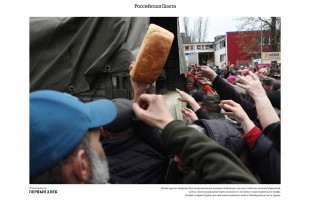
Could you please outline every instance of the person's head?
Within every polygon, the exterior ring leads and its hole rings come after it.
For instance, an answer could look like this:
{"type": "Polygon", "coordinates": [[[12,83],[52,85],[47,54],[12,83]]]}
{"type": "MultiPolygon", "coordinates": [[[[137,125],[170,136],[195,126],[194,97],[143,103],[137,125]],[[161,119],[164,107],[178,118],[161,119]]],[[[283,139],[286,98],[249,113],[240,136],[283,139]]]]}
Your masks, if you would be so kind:
{"type": "Polygon", "coordinates": [[[243,75],[246,76],[249,74],[249,70],[247,69],[243,69],[242,72],[243,75]]]}
{"type": "Polygon", "coordinates": [[[264,68],[260,68],[258,72],[258,75],[265,77],[268,75],[267,70],[264,68]]]}
{"type": "Polygon", "coordinates": [[[229,71],[233,71],[235,65],[233,64],[232,63],[229,67],[229,71]]]}
{"type": "Polygon", "coordinates": [[[104,138],[107,138],[121,136],[125,134],[126,134],[132,130],[132,122],[133,116],[132,105],[132,101],[128,99],[122,98],[117,98],[112,100],[112,101],[115,105],[117,110],[116,118],[110,123],[104,126],[103,127],[103,134],[104,138]]]}
{"type": "Polygon", "coordinates": [[[203,97],[205,94],[203,91],[199,90],[198,90],[194,92],[192,96],[199,105],[202,105],[203,101],[203,97]]]}
{"type": "Polygon", "coordinates": [[[263,77],[261,80],[262,85],[265,91],[269,91],[272,90],[273,84],[273,79],[268,77],[263,77]]]}
{"type": "Polygon", "coordinates": [[[186,77],[185,86],[188,91],[191,91],[194,87],[194,85],[195,81],[193,77],[188,77],[187,79],[186,77]]]}
{"type": "Polygon", "coordinates": [[[228,69],[228,66],[224,65],[221,67],[221,71],[224,73],[227,73],[228,69]]]}
{"type": "Polygon", "coordinates": [[[220,113],[221,109],[220,105],[219,107],[220,100],[220,96],[218,95],[204,95],[203,98],[203,107],[209,112],[216,113],[220,113]]]}
{"type": "Polygon", "coordinates": [[[242,76],[243,76],[243,74],[242,70],[237,70],[237,75],[242,76]]]}
{"type": "Polygon", "coordinates": [[[270,73],[271,68],[268,66],[265,67],[267,73],[267,77],[270,73]]]}
{"type": "Polygon", "coordinates": [[[30,95],[30,183],[41,183],[45,184],[54,183],[107,183],[109,176],[108,167],[104,151],[99,140],[102,130],[101,126],[111,122],[116,117],[116,110],[115,105],[111,101],[103,99],[87,103],[83,103],[76,98],[68,94],[50,90],[33,91],[30,95]]]}
{"type": "Polygon", "coordinates": [[[273,82],[272,90],[276,91],[280,91],[281,89],[281,81],[276,79],[274,79],[273,82]]]}

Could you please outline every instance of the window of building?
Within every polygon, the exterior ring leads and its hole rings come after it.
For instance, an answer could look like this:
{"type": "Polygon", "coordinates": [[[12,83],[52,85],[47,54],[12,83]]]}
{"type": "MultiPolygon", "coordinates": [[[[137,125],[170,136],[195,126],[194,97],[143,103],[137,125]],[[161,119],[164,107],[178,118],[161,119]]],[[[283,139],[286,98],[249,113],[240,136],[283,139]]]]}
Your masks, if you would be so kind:
{"type": "Polygon", "coordinates": [[[260,59],[261,57],[261,53],[259,52],[253,52],[251,53],[250,54],[252,59],[260,59]]]}
{"type": "Polygon", "coordinates": [[[190,45],[190,50],[194,50],[194,48],[195,50],[194,45],[190,45]]]}
{"type": "Polygon", "coordinates": [[[198,51],[199,50],[201,49],[201,45],[197,45],[196,47],[198,51]]]}
{"type": "Polygon", "coordinates": [[[220,62],[221,62],[225,61],[226,55],[227,54],[223,54],[221,55],[220,56],[220,62]]]}
{"type": "Polygon", "coordinates": [[[271,37],[270,36],[266,36],[260,37],[259,35],[258,40],[258,45],[271,45],[271,37]],[[263,39],[263,44],[261,43],[261,39],[263,39]]]}
{"type": "Polygon", "coordinates": [[[189,50],[189,46],[184,46],[184,50],[189,50]]]}
{"type": "Polygon", "coordinates": [[[266,45],[270,45],[271,44],[270,41],[270,37],[263,37],[263,44],[266,45]]]}
{"type": "Polygon", "coordinates": [[[220,44],[220,48],[225,48],[226,47],[225,40],[222,41],[218,44],[220,44]]]}

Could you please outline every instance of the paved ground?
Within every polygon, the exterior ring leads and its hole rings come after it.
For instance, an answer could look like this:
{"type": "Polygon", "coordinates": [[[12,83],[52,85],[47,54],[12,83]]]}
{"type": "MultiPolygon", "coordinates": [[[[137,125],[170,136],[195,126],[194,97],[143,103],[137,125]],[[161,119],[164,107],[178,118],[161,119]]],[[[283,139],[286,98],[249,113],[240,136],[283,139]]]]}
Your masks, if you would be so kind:
{"type": "Polygon", "coordinates": [[[169,91],[164,95],[166,102],[166,103],[168,107],[169,108],[172,115],[175,119],[183,120],[183,117],[181,113],[181,108],[185,108],[186,107],[186,103],[179,101],[178,98],[180,97],[178,93],[175,91],[169,91]]]}

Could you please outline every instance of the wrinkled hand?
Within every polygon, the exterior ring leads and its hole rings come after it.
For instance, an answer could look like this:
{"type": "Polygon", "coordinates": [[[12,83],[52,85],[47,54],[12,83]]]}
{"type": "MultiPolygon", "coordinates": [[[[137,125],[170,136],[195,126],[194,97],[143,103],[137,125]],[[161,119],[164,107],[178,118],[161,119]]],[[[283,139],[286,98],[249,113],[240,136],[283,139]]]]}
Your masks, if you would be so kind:
{"type": "Polygon", "coordinates": [[[246,133],[250,131],[255,125],[254,124],[250,119],[246,113],[240,105],[232,100],[222,100],[220,104],[219,104],[221,108],[223,108],[226,112],[223,113],[230,116],[233,116],[236,120],[242,124],[244,132],[246,133]]]}
{"type": "Polygon", "coordinates": [[[217,75],[215,71],[209,67],[207,66],[201,66],[200,68],[197,76],[200,77],[205,77],[211,81],[211,82],[215,79],[217,75]]]}
{"type": "Polygon", "coordinates": [[[174,120],[166,104],[163,96],[161,95],[149,94],[142,94],[137,101],[137,102],[133,103],[133,110],[137,118],[143,121],[147,124],[153,127],[158,127],[156,128],[162,129],[169,123],[174,120]]]}
{"type": "MultiPolygon", "coordinates": [[[[134,102],[136,102],[140,95],[145,93],[147,89],[150,85],[146,83],[134,80],[135,79],[130,78],[131,84],[133,89],[134,95],[134,102]]],[[[132,61],[129,67],[129,71],[131,71],[135,64],[135,63],[136,62],[132,61]]]]}
{"type": "Polygon", "coordinates": [[[251,97],[255,100],[256,98],[266,96],[266,93],[257,75],[250,71],[249,70],[249,75],[245,77],[238,75],[238,77],[241,81],[242,79],[243,84],[239,83],[235,83],[238,84],[236,85],[246,90],[251,97]]]}
{"type": "Polygon", "coordinates": [[[199,80],[200,83],[204,85],[207,85],[205,84],[212,86],[212,82],[208,79],[205,77],[201,77],[199,80]]]}
{"type": "Polygon", "coordinates": [[[200,107],[200,106],[193,97],[185,92],[180,90],[176,88],[176,90],[179,94],[180,96],[181,97],[177,99],[180,101],[185,102],[189,104],[194,111],[197,111],[200,107]]]}
{"type": "Polygon", "coordinates": [[[211,95],[215,96],[213,95],[218,95],[216,91],[211,91],[207,92],[207,94],[208,95],[213,96],[211,95]]]}
{"type": "Polygon", "coordinates": [[[247,118],[249,118],[245,111],[243,109],[240,105],[232,100],[222,100],[219,105],[220,105],[220,107],[224,109],[226,112],[223,113],[230,116],[233,116],[238,122],[242,122],[247,118]]]}
{"type": "Polygon", "coordinates": [[[192,97],[192,96],[187,93],[176,88],[176,90],[180,96],[180,98],[178,98],[179,101],[186,102],[190,104],[192,102],[196,100],[192,97]]]}
{"type": "Polygon", "coordinates": [[[194,111],[188,108],[182,108],[181,111],[184,118],[185,116],[185,118],[189,123],[193,123],[194,121],[198,120],[198,118],[194,111]]]}

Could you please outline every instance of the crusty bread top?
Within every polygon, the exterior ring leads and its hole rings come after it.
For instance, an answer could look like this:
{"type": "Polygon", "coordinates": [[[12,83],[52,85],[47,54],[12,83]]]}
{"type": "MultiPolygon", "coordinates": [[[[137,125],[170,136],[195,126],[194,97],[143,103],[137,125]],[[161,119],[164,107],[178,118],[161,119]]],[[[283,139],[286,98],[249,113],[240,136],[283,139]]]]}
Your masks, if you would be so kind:
{"type": "Polygon", "coordinates": [[[159,26],[154,24],[150,24],[148,28],[148,30],[145,37],[148,37],[152,32],[156,32],[164,34],[173,39],[174,38],[174,34],[171,32],[159,26]]]}
{"type": "Polygon", "coordinates": [[[134,67],[130,73],[133,79],[144,82],[149,83],[153,83],[158,77],[165,63],[169,53],[174,38],[174,34],[167,30],[161,27],[154,24],[150,24],[147,32],[142,43],[140,50],[137,56],[136,62],[134,67]]]}

